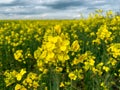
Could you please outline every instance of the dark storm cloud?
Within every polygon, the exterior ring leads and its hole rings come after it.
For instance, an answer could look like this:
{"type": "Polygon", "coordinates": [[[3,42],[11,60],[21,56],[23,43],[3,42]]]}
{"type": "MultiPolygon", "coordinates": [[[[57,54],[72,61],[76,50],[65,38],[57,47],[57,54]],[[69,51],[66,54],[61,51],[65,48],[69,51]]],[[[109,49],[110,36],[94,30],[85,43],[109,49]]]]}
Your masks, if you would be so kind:
{"type": "Polygon", "coordinates": [[[75,0],[76,1],[72,0],[74,1],[66,0],[67,1],[60,0],[62,1],[57,1],[56,3],[48,4],[42,4],[48,7],[54,9],[59,9],[59,10],[63,9],[61,10],[65,9],[69,9],[69,7],[75,7],[87,5],[85,3],[85,1],[75,0]]]}

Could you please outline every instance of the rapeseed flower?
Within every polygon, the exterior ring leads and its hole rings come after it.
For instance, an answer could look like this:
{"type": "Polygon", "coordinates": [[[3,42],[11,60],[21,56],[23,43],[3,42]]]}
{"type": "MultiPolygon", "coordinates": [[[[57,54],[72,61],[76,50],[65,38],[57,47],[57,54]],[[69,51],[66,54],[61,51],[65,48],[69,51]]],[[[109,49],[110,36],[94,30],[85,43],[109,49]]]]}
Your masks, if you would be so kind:
{"type": "Polygon", "coordinates": [[[77,78],[77,76],[72,72],[70,72],[68,76],[71,80],[76,80],[77,78]]]}
{"type": "Polygon", "coordinates": [[[110,69],[110,68],[106,66],[103,66],[103,71],[104,69],[107,73],[110,69]]]}
{"type": "Polygon", "coordinates": [[[24,60],[23,56],[22,52],[23,54],[23,50],[17,50],[14,54],[15,61],[16,60],[22,62],[20,61],[24,60]]]}
{"type": "Polygon", "coordinates": [[[21,69],[20,74],[19,72],[16,76],[16,78],[19,82],[22,78],[22,77],[26,72],[26,70],[25,69],[21,69]]]}
{"type": "Polygon", "coordinates": [[[60,87],[64,87],[65,85],[62,81],[60,84],[60,87]]]}
{"type": "Polygon", "coordinates": [[[27,90],[23,85],[17,84],[16,83],[15,90],[27,90]]]}
{"type": "Polygon", "coordinates": [[[78,42],[78,40],[76,40],[72,43],[71,48],[71,50],[75,52],[79,51],[80,50],[80,46],[78,42]]]}

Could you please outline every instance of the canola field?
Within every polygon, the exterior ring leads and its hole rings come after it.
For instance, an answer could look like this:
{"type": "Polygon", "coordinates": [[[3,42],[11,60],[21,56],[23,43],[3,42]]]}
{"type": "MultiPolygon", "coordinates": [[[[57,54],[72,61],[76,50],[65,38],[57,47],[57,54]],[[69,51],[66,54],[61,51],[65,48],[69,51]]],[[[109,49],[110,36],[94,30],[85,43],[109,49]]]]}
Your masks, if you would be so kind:
{"type": "Polygon", "coordinates": [[[105,17],[98,12],[98,13],[92,16],[92,15],[87,18],[82,18],[78,20],[0,20],[0,90],[120,90],[120,16],[116,15],[112,15],[109,11],[105,17]]]}

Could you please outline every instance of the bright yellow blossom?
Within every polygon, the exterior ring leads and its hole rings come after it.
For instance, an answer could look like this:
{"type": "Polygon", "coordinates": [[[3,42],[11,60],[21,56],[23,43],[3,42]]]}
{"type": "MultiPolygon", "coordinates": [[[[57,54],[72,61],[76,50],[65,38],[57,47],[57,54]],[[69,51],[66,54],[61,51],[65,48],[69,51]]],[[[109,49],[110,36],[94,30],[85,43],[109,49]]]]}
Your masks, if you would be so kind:
{"type": "Polygon", "coordinates": [[[60,85],[60,87],[64,87],[65,86],[63,82],[61,82],[60,85]]]}
{"type": "Polygon", "coordinates": [[[72,72],[70,73],[69,73],[68,77],[72,80],[76,80],[77,78],[77,76],[72,72]]]}
{"type": "Polygon", "coordinates": [[[15,87],[15,90],[21,90],[22,86],[19,84],[18,83],[15,87]]]}
{"type": "Polygon", "coordinates": [[[110,69],[110,68],[106,66],[103,66],[103,71],[104,69],[107,73],[110,69]]]}
{"type": "Polygon", "coordinates": [[[78,42],[78,40],[76,40],[72,43],[71,50],[72,50],[76,52],[79,50],[80,50],[80,46],[78,42]]]}

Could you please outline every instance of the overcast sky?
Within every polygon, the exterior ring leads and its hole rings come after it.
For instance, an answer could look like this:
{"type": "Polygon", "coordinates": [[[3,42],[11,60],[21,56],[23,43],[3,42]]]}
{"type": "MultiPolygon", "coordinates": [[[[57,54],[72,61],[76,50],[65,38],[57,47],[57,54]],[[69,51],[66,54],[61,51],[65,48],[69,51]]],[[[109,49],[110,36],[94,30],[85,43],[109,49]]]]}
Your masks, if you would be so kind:
{"type": "Polygon", "coordinates": [[[0,0],[0,19],[32,19],[36,18],[43,19],[66,19],[70,18],[71,19],[80,17],[81,12],[84,15],[82,16],[87,16],[88,14],[88,13],[92,12],[97,9],[102,9],[106,11],[107,10],[120,11],[120,5],[119,7],[120,1],[120,0],[0,0]]]}

